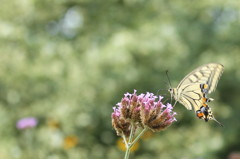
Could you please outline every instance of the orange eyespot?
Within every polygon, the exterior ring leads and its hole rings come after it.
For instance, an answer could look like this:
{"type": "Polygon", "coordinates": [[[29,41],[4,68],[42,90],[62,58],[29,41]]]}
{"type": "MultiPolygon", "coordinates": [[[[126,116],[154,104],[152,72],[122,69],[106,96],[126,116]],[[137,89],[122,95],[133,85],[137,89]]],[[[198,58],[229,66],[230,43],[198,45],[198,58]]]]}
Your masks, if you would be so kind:
{"type": "Polygon", "coordinates": [[[203,118],[204,114],[201,112],[199,113],[197,113],[197,117],[199,118],[203,118]]]}
{"type": "Polygon", "coordinates": [[[202,101],[204,104],[207,100],[208,99],[203,97],[202,100],[202,101]]]}
{"type": "Polygon", "coordinates": [[[204,84],[203,87],[205,89],[209,88],[208,87],[208,84],[204,84]]]}

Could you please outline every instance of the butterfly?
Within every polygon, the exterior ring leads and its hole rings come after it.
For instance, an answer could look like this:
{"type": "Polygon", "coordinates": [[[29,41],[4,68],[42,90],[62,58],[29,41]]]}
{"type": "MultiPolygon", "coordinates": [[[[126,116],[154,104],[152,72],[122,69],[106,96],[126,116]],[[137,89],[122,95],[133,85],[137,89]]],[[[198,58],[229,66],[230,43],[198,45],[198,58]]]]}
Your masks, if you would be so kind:
{"type": "Polygon", "coordinates": [[[171,88],[168,90],[175,100],[176,101],[174,105],[175,106],[177,102],[181,103],[184,106],[189,110],[194,110],[196,114],[197,117],[206,121],[212,120],[216,121],[219,125],[223,126],[220,122],[216,120],[208,104],[210,102],[214,100],[212,98],[208,98],[207,95],[211,93],[216,89],[219,79],[223,72],[224,66],[220,64],[216,63],[210,63],[201,66],[197,68],[184,77],[181,82],[180,82],[176,88],[171,88]]]}

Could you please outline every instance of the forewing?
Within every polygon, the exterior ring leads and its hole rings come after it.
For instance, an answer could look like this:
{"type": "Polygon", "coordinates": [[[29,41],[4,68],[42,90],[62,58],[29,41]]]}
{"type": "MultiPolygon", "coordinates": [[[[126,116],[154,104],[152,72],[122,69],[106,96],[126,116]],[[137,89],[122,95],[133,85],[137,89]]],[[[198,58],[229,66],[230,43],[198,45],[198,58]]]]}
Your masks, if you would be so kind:
{"type": "Polygon", "coordinates": [[[220,76],[222,75],[223,69],[224,68],[223,65],[215,63],[210,63],[199,67],[188,74],[179,84],[177,88],[179,90],[184,85],[193,84],[195,83],[208,84],[209,88],[208,93],[210,93],[214,91],[215,90],[219,80],[220,76]]]}
{"type": "Polygon", "coordinates": [[[203,94],[200,88],[200,84],[198,83],[194,83],[196,84],[190,84],[182,85],[181,89],[180,87],[181,92],[179,92],[179,99],[178,99],[180,103],[184,105],[187,109],[197,111],[195,110],[199,110],[203,103],[202,101],[203,95],[203,94]]]}

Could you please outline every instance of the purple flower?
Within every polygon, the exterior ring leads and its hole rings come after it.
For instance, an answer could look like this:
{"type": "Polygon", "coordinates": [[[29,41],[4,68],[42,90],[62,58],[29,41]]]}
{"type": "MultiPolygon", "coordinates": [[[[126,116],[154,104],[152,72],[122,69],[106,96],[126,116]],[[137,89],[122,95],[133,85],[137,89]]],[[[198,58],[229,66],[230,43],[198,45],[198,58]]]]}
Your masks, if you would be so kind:
{"type": "MultiPolygon", "coordinates": [[[[167,104],[167,106],[166,106],[160,102],[160,100],[159,101],[153,104],[149,104],[151,105],[147,107],[145,106],[141,107],[141,114],[143,125],[144,125],[153,131],[159,132],[160,131],[165,129],[171,125],[174,121],[176,121],[175,117],[174,117],[176,114],[177,113],[172,111],[173,108],[171,104],[167,104]],[[150,106],[150,110],[149,108],[150,106]]],[[[158,98],[160,99],[162,98],[158,98]]]]}
{"type": "Polygon", "coordinates": [[[135,89],[133,94],[127,93],[125,94],[120,103],[116,104],[116,107],[113,107],[114,111],[112,114],[112,125],[116,131],[119,136],[125,135],[127,138],[129,135],[131,123],[133,123],[135,128],[133,129],[137,129],[137,127],[146,127],[152,130],[153,131],[160,131],[165,129],[169,126],[175,121],[176,121],[175,117],[176,113],[172,111],[173,108],[171,104],[167,104],[165,105],[160,101],[164,98],[160,96],[158,97],[156,96],[152,93],[146,92],[148,93],[144,94],[137,95],[136,91],[135,89]]]}
{"type": "Polygon", "coordinates": [[[16,125],[17,129],[22,130],[24,129],[36,127],[38,123],[38,120],[36,118],[32,117],[26,117],[28,118],[23,118],[17,121],[16,125]]]}

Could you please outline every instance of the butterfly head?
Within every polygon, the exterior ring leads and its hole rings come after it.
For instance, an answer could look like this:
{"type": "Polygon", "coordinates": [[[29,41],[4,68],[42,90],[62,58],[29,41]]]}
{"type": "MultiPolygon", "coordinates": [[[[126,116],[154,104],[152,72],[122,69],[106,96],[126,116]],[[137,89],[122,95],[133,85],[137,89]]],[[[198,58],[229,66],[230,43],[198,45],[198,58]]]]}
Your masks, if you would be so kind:
{"type": "Polygon", "coordinates": [[[173,88],[169,88],[168,91],[169,92],[172,94],[173,94],[173,88]]]}
{"type": "Polygon", "coordinates": [[[171,99],[173,96],[175,99],[176,95],[176,91],[177,92],[176,88],[169,88],[168,91],[171,95],[171,99]]]}
{"type": "Polygon", "coordinates": [[[170,92],[171,95],[175,95],[176,91],[176,88],[170,88],[169,87],[168,92],[170,92]]]}
{"type": "Polygon", "coordinates": [[[177,97],[177,89],[175,88],[169,88],[168,91],[170,93],[171,97],[171,104],[172,102],[173,97],[175,99],[175,103],[173,104],[173,108],[175,106],[178,100],[177,97]]]}

